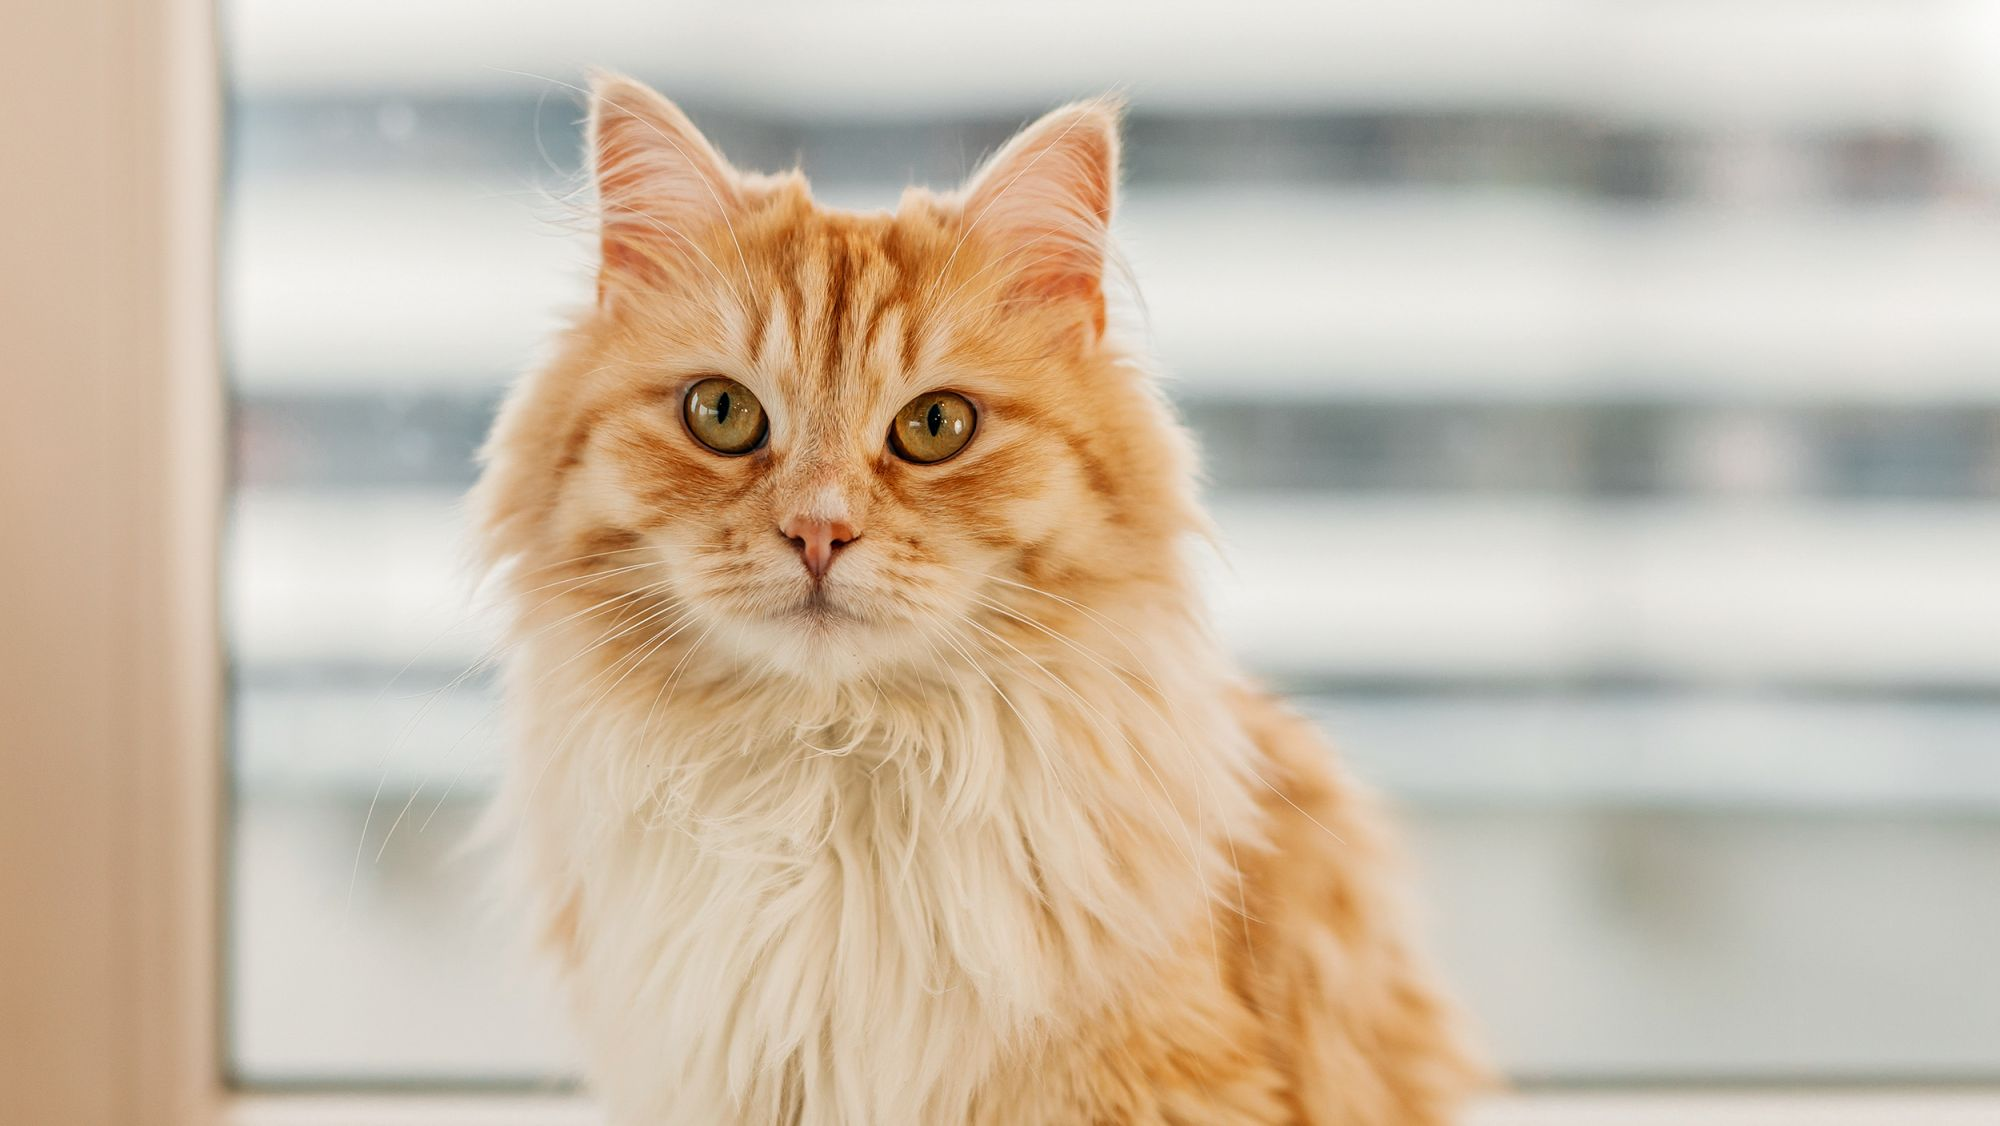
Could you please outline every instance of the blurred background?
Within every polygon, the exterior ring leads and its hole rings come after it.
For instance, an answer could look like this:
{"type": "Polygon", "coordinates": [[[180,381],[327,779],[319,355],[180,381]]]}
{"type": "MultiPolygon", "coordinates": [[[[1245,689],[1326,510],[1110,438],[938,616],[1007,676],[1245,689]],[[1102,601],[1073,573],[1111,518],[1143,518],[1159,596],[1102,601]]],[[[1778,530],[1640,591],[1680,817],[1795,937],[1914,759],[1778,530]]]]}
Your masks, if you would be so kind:
{"type": "Polygon", "coordinates": [[[954,183],[1017,126],[1060,100],[1117,87],[1132,99],[1122,240],[1150,306],[1150,336],[1204,452],[1227,554],[1212,576],[1222,627],[1247,666],[1299,698],[1402,812],[1432,946],[1511,1074],[1543,1084],[1993,1080],[2000,1077],[2000,240],[2000,3],[1951,0],[1472,0],[1355,4],[530,3],[525,0],[233,0],[223,5],[229,112],[222,317],[232,393],[233,494],[223,583],[232,671],[225,1048],[235,1076],[253,1086],[542,1086],[570,1073],[561,1027],[521,976],[479,863],[459,850],[497,767],[497,713],[468,596],[460,501],[498,397],[590,287],[594,250],[552,198],[577,184],[583,67],[609,64],[655,83],[745,168],[804,167],[830,203],[890,207],[906,182],[954,183]]]}

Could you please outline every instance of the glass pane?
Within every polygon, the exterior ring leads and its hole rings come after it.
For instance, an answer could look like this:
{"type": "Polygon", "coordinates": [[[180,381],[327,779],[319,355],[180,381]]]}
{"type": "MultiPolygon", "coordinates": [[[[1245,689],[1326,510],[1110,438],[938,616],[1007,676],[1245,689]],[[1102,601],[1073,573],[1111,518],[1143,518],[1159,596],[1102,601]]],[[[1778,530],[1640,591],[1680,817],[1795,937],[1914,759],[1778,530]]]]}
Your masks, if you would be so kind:
{"type": "Polygon", "coordinates": [[[560,195],[577,187],[581,67],[614,64],[657,83],[746,168],[804,167],[832,203],[887,207],[910,180],[949,183],[1036,110],[1116,84],[1132,97],[1122,235],[1173,392],[1202,440],[1227,551],[1212,580],[1225,632],[1248,666],[1306,702],[1357,770],[1401,805],[1435,947],[1507,1068],[1551,1081],[1999,1077],[2000,1030],[2000,500],[2000,23],[1984,5],[1849,4],[1835,19],[1797,5],[1307,5],[749,6],[592,3],[496,13],[446,0],[313,6],[244,0],[227,8],[232,103],[224,308],[234,400],[235,489],[225,578],[234,676],[227,1039],[234,1072],[250,1084],[540,1084],[569,1074],[571,1054],[466,843],[499,754],[484,628],[470,611],[459,503],[498,396],[590,289],[594,244],[564,223],[560,195]]]}

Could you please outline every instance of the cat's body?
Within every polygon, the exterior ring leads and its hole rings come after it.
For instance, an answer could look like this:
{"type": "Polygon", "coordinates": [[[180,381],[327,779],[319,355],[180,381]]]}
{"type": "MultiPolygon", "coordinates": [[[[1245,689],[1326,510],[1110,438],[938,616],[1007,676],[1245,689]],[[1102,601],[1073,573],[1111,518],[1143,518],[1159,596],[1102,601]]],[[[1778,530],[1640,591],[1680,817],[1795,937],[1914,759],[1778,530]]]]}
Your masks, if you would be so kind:
{"type": "Polygon", "coordinates": [[[1431,987],[1406,950],[1371,814],[1308,729],[1238,682],[1207,631],[1182,552],[1201,525],[1184,439],[1142,370],[1105,330],[1100,280],[1115,164],[1114,114],[1101,104],[1062,110],[1003,152],[962,198],[911,194],[895,216],[818,209],[798,178],[752,179],[730,171],[675,110],[636,84],[610,79],[598,88],[592,129],[606,224],[600,299],[553,364],[518,390],[496,428],[478,506],[515,607],[508,685],[516,749],[501,807],[518,841],[523,888],[574,1005],[594,1084],[617,1124],[834,1126],[1418,1123],[1441,1122],[1476,1078],[1431,987]],[[909,413],[943,390],[965,425],[942,457],[940,408],[909,413]]]}

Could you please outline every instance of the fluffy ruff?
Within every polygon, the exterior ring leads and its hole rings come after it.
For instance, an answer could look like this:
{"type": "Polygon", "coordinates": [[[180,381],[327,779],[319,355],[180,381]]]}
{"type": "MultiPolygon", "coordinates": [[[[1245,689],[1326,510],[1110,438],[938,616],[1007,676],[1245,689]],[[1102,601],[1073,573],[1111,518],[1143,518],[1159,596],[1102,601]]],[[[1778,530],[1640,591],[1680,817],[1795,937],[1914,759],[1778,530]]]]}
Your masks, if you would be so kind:
{"type": "Polygon", "coordinates": [[[678,684],[637,676],[606,692],[612,661],[562,663],[598,636],[555,637],[514,667],[523,748],[547,748],[515,765],[504,803],[530,877],[523,883],[572,997],[596,1085],[621,1124],[1225,1124],[1442,1123],[1476,1076],[1442,1005],[1404,945],[1375,820],[1308,729],[1268,699],[1229,688],[1200,629],[1168,612],[1077,629],[1090,643],[1021,636],[1006,648],[845,689],[682,668],[678,684]]]}

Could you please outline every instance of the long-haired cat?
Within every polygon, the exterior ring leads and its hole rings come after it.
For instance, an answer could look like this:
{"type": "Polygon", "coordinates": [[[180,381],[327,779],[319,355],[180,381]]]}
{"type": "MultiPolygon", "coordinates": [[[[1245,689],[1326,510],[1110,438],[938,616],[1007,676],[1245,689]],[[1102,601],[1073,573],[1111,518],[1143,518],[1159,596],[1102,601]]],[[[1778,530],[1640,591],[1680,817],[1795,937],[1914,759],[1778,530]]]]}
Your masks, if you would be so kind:
{"type": "Polygon", "coordinates": [[[1108,324],[1104,277],[1118,163],[1118,106],[1105,100],[1065,106],[1026,129],[955,194],[909,189],[893,214],[820,207],[798,173],[764,177],[734,170],[675,107],[633,80],[598,77],[589,122],[603,246],[595,303],[566,333],[556,359],[515,389],[493,431],[475,507],[512,611],[507,686],[514,749],[502,799],[530,909],[574,1009],[593,1087],[618,1125],[1103,1126],[1439,1123],[1480,1079],[1434,986],[1406,944],[1374,814],[1305,723],[1243,682],[1207,629],[1186,554],[1206,526],[1191,481],[1191,447],[1140,358],[1108,324]]]}

